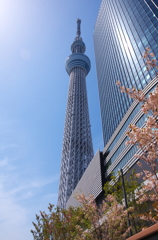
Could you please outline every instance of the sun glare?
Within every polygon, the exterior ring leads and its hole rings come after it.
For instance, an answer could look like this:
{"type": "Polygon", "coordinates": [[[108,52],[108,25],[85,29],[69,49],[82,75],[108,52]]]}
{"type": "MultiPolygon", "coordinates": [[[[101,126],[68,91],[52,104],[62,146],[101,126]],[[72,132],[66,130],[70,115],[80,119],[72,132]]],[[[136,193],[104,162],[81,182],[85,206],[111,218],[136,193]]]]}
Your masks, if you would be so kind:
{"type": "Polygon", "coordinates": [[[16,16],[16,12],[17,6],[16,1],[6,0],[0,0],[0,32],[5,31],[5,32],[9,30],[10,30],[10,29],[16,21],[17,17],[16,16]]]}

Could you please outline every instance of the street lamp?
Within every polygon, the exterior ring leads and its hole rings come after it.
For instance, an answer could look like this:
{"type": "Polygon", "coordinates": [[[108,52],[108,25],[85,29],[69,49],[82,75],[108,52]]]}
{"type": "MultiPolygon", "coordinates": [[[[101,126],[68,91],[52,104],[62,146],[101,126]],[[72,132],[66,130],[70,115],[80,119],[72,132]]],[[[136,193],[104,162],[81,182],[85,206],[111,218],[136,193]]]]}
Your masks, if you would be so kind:
{"type": "MultiPolygon", "coordinates": [[[[120,170],[122,182],[122,186],[123,192],[125,203],[125,208],[128,209],[127,195],[126,192],[124,180],[123,171],[121,168],[120,170]]],[[[127,218],[128,227],[130,227],[131,227],[131,222],[129,218],[129,212],[127,218]]],[[[130,236],[132,236],[132,233],[131,228],[130,228],[130,232],[129,230],[130,236]]]]}

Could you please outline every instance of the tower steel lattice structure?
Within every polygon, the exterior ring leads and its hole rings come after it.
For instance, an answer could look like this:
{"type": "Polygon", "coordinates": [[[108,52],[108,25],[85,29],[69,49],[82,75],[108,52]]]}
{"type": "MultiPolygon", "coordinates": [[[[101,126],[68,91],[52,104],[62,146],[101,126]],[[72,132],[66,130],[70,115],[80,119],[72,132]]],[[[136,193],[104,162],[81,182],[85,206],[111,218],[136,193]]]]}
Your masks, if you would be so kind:
{"type": "Polygon", "coordinates": [[[66,60],[66,70],[70,77],[69,88],[67,103],[66,116],[64,130],[64,134],[62,152],[62,156],[60,178],[58,197],[58,206],[65,209],[66,203],[70,196],[94,155],[93,150],[92,140],[91,133],[91,129],[89,117],[88,102],[87,98],[86,81],[86,77],[90,70],[91,64],[89,59],[84,53],[86,49],[84,42],[82,41],[80,28],[81,20],[77,18],[77,35],[74,41],[71,46],[72,53],[66,60]]]}

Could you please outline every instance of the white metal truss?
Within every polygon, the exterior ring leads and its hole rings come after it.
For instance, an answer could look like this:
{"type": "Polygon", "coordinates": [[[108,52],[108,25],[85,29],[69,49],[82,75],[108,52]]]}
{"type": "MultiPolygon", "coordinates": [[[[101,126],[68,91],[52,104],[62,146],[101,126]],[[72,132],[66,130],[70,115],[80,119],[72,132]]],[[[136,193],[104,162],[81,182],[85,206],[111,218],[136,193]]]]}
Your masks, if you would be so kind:
{"type": "Polygon", "coordinates": [[[86,81],[86,76],[90,69],[90,61],[88,57],[84,54],[85,46],[80,35],[80,21],[78,18],[77,23],[77,36],[71,47],[72,53],[68,58],[66,62],[66,69],[70,77],[69,89],[67,103],[66,116],[64,129],[64,133],[62,153],[61,169],[60,178],[58,198],[58,207],[65,208],[67,200],[68,200],[72,192],[81,178],[83,174],[91,160],[94,154],[93,151],[91,132],[91,128],[89,118],[88,102],[87,98],[86,81]]]}

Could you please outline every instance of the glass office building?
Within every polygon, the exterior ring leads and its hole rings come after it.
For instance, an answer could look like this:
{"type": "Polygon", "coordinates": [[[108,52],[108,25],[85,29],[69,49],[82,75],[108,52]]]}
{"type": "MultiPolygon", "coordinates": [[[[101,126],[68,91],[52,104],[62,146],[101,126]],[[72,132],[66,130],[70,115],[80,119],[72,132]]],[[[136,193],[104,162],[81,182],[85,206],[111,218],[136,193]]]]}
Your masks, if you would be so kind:
{"type": "MultiPolygon", "coordinates": [[[[101,114],[104,144],[105,148],[103,152],[109,153],[104,164],[110,163],[109,172],[116,171],[120,168],[124,167],[137,150],[134,146],[125,146],[125,142],[127,138],[125,133],[128,129],[129,124],[132,122],[140,126],[143,124],[145,117],[140,111],[140,103],[139,105],[135,103],[124,93],[120,93],[116,85],[116,81],[120,81],[122,85],[130,88],[134,86],[138,89],[144,89],[146,94],[153,89],[157,82],[156,72],[153,68],[149,73],[146,69],[144,60],[142,57],[146,47],[150,47],[152,52],[158,57],[158,29],[157,10],[155,6],[155,12],[151,11],[151,5],[150,1],[136,0],[102,0],[98,15],[94,29],[94,44],[96,63],[101,114]]],[[[153,3],[157,4],[155,0],[153,3]]]]}

